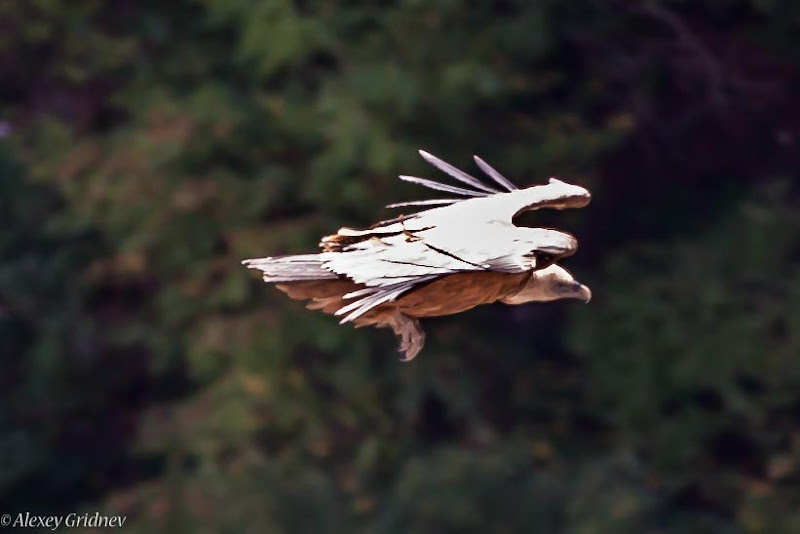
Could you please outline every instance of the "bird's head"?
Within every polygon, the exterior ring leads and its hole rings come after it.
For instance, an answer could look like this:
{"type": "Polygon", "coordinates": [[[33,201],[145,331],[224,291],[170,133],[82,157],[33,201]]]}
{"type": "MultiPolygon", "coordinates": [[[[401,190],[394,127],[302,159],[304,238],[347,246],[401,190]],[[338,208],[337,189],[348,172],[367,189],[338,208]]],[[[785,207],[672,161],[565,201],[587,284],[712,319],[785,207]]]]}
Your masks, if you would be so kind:
{"type": "Polygon", "coordinates": [[[565,299],[578,299],[586,302],[590,301],[592,294],[590,288],[577,281],[570,272],[558,265],[554,264],[546,268],[532,272],[531,276],[523,287],[516,293],[502,299],[503,303],[514,305],[529,302],[544,302],[565,299]]]}

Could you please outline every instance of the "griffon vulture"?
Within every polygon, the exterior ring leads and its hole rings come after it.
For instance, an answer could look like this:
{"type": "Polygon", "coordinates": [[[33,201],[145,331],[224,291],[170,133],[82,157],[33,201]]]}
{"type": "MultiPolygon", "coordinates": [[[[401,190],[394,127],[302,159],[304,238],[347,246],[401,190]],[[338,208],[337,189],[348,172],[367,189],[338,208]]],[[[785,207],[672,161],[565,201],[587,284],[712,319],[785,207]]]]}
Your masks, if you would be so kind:
{"type": "Polygon", "coordinates": [[[591,291],[555,262],[576,252],[578,242],[572,235],[552,229],[519,227],[513,224],[513,218],[521,212],[543,208],[581,208],[590,202],[590,193],[584,188],[551,178],[547,184],[519,189],[479,157],[474,158],[478,166],[492,181],[481,181],[426,152],[419,151],[425,160],[463,184],[456,186],[410,176],[400,176],[403,180],[453,194],[459,197],[392,204],[387,207],[422,206],[422,211],[379,222],[364,230],[342,228],[335,234],[321,238],[321,253],[270,257],[244,260],[246,267],[262,270],[264,282],[274,283],[292,299],[311,300],[307,307],[342,317],[340,323],[352,322],[357,326],[390,327],[400,338],[400,349],[406,361],[413,359],[422,348],[425,336],[418,318],[458,313],[480,305],[498,301],[511,304],[572,298],[589,301],[591,291]]]}

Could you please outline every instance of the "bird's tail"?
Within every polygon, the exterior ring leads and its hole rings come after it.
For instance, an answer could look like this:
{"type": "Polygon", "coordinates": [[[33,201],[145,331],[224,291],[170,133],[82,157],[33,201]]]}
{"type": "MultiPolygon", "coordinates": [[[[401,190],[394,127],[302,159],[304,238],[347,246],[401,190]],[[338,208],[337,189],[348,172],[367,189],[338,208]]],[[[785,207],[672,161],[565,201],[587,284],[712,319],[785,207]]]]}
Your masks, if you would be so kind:
{"type": "Polygon", "coordinates": [[[325,260],[318,254],[305,254],[303,255],[296,255],[260,258],[243,260],[242,264],[249,268],[258,269],[263,272],[263,281],[268,282],[284,282],[307,281],[338,278],[338,275],[324,268],[325,260]]]}

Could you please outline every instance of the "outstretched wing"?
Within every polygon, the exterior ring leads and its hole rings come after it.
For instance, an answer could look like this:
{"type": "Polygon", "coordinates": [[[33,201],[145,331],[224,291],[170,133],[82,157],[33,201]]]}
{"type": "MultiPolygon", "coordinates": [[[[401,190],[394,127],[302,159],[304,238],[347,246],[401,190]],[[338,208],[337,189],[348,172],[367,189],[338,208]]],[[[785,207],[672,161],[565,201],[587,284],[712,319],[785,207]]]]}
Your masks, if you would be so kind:
{"type": "Polygon", "coordinates": [[[435,199],[405,202],[391,204],[387,207],[423,206],[442,205],[446,206],[419,212],[413,215],[425,220],[428,225],[431,221],[445,216],[462,217],[466,221],[479,220],[488,221],[493,220],[511,223],[513,217],[521,212],[545,208],[560,209],[585,207],[592,197],[585,188],[567,183],[551,177],[547,184],[520,189],[478,156],[473,156],[476,164],[491,181],[483,182],[459,169],[420,149],[419,154],[429,163],[460,182],[467,187],[457,187],[427,179],[407,176],[399,176],[402,180],[422,185],[429,188],[457,194],[462,198],[435,199]]]}
{"type": "Polygon", "coordinates": [[[472,205],[498,204],[507,206],[507,210],[516,209],[508,218],[509,220],[520,211],[525,211],[544,208],[562,209],[583,207],[589,203],[591,196],[585,188],[569,184],[551,177],[548,184],[521,189],[507,179],[498,171],[478,156],[473,156],[475,162],[480,169],[490,180],[482,181],[427,152],[419,150],[420,155],[433,166],[459,181],[463,185],[455,186],[428,179],[402,175],[399,179],[432,189],[460,195],[460,198],[431,199],[396,203],[386,206],[390,208],[413,206],[444,206],[484,199],[480,202],[472,202],[472,205]],[[486,202],[486,198],[496,198],[494,202],[486,202]]]}
{"type": "Polygon", "coordinates": [[[559,209],[583,207],[589,203],[592,195],[584,188],[551,177],[547,184],[519,189],[478,156],[474,157],[478,166],[492,181],[483,182],[428,153],[420,150],[420,154],[425,160],[462,183],[465,187],[455,186],[417,177],[401,176],[401,179],[427,187],[460,195],[460,198],[429,199],[391,204],[387,207],[405,207],[410,206],[427,207],[422,211],[379,222],[365,229],[342,228],[335,234],[324,237],[319,244],[323,251],[339,251],[352,244],[363,240],[409,232],[415,232],[443,225],[473,226],[494,222],[511,224],[514,217],[521,212],[545,208],[559,209]]]}

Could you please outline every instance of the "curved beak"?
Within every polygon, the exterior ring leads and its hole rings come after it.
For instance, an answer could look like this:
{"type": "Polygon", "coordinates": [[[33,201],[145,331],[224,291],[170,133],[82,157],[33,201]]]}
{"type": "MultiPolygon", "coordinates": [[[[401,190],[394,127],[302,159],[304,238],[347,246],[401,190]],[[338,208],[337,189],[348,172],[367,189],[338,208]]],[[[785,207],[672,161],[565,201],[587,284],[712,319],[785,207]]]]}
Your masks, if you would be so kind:
{"type": "Polygon", "coordinates": [[[589,287],[577,281],[573,281],[570,285],[559,290],[557,290],[559,294],[558,298],[569,299],[576,299],[588,303],[591,299],[592,293],[589,287]]]}
{"type": "Polygon", "coordinates": [[[576,294],[576,298],[582,299],[584,302],[588,303],[591,299],[592,293],[589,287],[585,285],[581,284],[576,294]]]}

